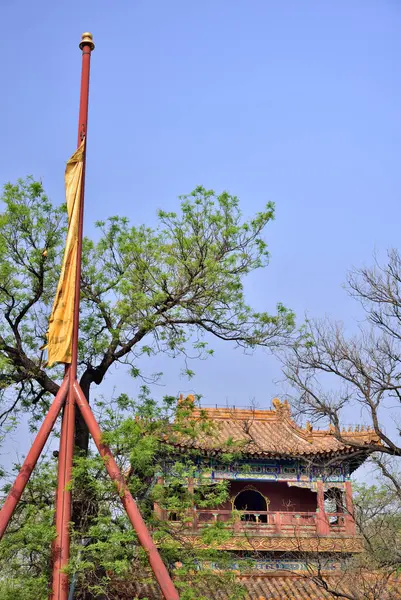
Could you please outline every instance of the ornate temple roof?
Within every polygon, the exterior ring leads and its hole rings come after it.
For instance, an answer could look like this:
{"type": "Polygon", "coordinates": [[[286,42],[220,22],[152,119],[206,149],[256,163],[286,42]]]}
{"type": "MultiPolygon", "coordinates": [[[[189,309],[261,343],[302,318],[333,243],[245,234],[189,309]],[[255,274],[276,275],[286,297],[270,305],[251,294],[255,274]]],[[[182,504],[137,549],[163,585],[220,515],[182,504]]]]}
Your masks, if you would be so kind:
{"type": "MultiPolygon", "coordinates": [[[[333,595],[325,590],[310,578],[282,573],[261,576],[253,575],[240,577],[239,581],[246,590],[245,600],[328,600],[333,599],[333,595]]],[[[400,598],[398,582],[384,578],[376,577],[372,575],[370,580],[366,576],[360,585],[364,598],[381,598],[381,600],[395,600],[400,598]]],[[[150,583],[142,584],[134,579],[131,583],[116,582],[116,586],[120,600],[134,598],[152,600],[161,600],[162,596],[156,583],[150,583]]],[[[336,591],[338,595],[347,594],[352,597],[355,590],[355,583],[350,576],[328,576],[325,580],[332,590],[336,591]]],[[[227,595],[223,590],[205,584],[204,595],[211,600],[227,600],[227,595]]]]}
{"type": "Polygon", "coordinates": [[[357,427],[341,433],[342,440],[337,439],[334,428],[327,430],[315,430],[308,422],[304,429],[292,419],[289,405],[287,401],[283,403],[275,398],[272,410],[262,410],[227,408],[195,408],[192,414],[192,418],[201,420],[202,418],[212,423],[212,433],[201,433],[195,438],[188,436],[177,437],[173,443],[178,448],[199,450],[209,455],[216,455],[237,448],[244,454],[255,459],[259,458],[316,457],[324,458],[339,455],[360,455],[364,457],[369,453],[368,443],[379,442],[374,430],[357,427]]]}

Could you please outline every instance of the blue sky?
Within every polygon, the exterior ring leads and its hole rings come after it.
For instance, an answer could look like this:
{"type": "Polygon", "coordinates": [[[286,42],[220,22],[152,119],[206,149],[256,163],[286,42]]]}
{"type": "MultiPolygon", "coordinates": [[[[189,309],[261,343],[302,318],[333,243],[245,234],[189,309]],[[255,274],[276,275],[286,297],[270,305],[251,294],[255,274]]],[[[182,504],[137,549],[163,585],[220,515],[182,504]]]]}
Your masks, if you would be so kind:
{"type": "MultiPolygon", "coordinates": [[[[400,109],[401,5],[395,0],[268,0],[138,1],[134,0],[70,2],[0,0],[0,48],[2,60],[0,183],[30,174],[41,179],[56,204],[64,200],[63,177],[65,162],[75,148],[81,56],[78,45],[82,31],[92,31],[97,46],[92,59],[85,221],[85,232],[90,235],[94,221],[116,213],[130,217],[133,223],[154,224],[157,208],[177,209],[179,196],[200,184],[218,191],[226,189],[240,197],[244,214],[250,216],[269,200],[276,202],[276,221],[266,229],[272,264],[247,282],[248,299],[256,308],[272,308],[278,300],[295,310],[301,321],[305,311],[314,316],[330,315],[351,325],[359,310],[341,288],[348,268],[370,262],[373,251],[399,245],[400,215],[401,113],[400,109]]],[[[250,357],[226,345],[215,343],[216,357],[194,366],[197,375],[190,383],[180,377],[181,363],[160,357],[147,362],[150,371],[165,371],[164,385],[156,394],[196,391],[204,395],[204,402],[246,405],[252,398],[261,406],[269,406],[273,396],[281,394],[279,366],[262,351],[250,357]]],[[[137,387],[121,371],[107,379],[102,393],[109,394],[113,387],[134,393],[137,387]]]]}

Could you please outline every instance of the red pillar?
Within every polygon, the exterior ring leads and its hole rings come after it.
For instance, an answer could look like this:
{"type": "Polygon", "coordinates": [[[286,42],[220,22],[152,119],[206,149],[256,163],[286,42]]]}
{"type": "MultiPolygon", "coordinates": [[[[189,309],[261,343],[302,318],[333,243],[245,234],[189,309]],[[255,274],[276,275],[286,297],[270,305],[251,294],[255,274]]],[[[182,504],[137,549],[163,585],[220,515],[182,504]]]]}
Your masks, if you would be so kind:
{"type": "Polygon", "coordinates": [[[345,523],[345,532],[351,535],[356,535],[356,526],[354,518],[354,509],[352,497],[352,485],[351,481],[345,481],[345,515],[344,519],[345,523]]]}
{"type": "Polygon", "coordinates": [[[276,512],[275,514],[274,512],[274,521],[275,529],[276,533],[281,535],[282,534],[281,519],[281,514],[280,512],[276,512]]]}
{"type": "Polygon", "coordinates": [[[320,535],[327,535],[330,533],[330,529],[328,519],[325,511],[324,502],[324,487],[322,481],[317,481],[317,500],[318,508],[316,524],[317,532],[320,535]]]}

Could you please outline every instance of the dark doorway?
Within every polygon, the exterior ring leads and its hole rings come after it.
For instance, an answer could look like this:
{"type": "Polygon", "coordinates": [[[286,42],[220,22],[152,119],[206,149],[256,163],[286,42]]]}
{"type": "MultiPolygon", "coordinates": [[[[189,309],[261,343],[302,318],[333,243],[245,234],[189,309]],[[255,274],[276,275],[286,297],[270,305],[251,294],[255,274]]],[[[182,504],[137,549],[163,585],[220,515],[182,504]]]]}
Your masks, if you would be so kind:
{"type": "MultiPolygon", "coordinates": [[[[234,509],[241,511],[251,511],[255,513],[258,513],[267,511],[267,504],[263,495],[258,491],[250,489],[246,489],[238,494],[235,498],[234,503],[234,509]]],[[[256,518],[254,514],[246,514],[242,516],[242,520],[249,521],[256,521],[256,518]]],[[[267,518],[266,515],[260,515],[259,520],[261,522],[267,522],[267,518]]]]}

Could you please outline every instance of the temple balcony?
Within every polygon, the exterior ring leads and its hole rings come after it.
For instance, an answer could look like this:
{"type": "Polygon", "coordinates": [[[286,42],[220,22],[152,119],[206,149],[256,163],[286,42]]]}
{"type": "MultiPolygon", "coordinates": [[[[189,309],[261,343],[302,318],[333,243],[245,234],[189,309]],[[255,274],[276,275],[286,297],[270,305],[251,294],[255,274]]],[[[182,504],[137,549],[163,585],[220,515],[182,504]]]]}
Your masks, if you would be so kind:
{"type": "Polygon", "coordinates": [[[345,513],[325,513],[322,519],[317,512],[295,512],[285,511],[281,512],[261,511],[238,511],[193,509],[193,530],[197,531],[213,523],[224,522],[236,533],[243,532],[261,535],[273,534],[278,535],[328,535],[342,533],[347,533],[352,536],[356,534],[353,523],[348,523],[345,513]]]}
{"type": "Polygon", "coordinates": [[[188,512],[185,522],[177,521],[175,514],[169,514],[155,506],[159,518],[168,520],[172,527],[176,527],[197,545],[202,545],[202,535],[208,527],[218,524],[226,527],[231,536],[220,548],[235,550],[333,552],[352,553],[362,551],[362,542],[357,532],[352,514],[353,510],[350,482],[336,485],[341,487],[324,489],[323,482],[316,482],[316,490],[291,486],[284,482],[256,482],[251,484],[240,481],[231,481],[229,488],[230,498],[224,505],[217,508],[201,509],[194,505],[188,512]]]}
{"type": "Polygon", "coordinates": [[[227,550],[253,550],[268,551],[358,553],[362,551],[362,540],[355,530],[355,525],[351,516],[343,513],[326,513],[291,511],[274,512],[270,511],[235,511],[220,509],[211,510],[193,509],[188,517],[188,523],[185,524],[169,519],[172,527],[185,527],[188,541],[192,540],[193,544],[202,548],[202,531],[216,523],[224,523],[232,535],[222,544],[221,548],[227,550]]]}

